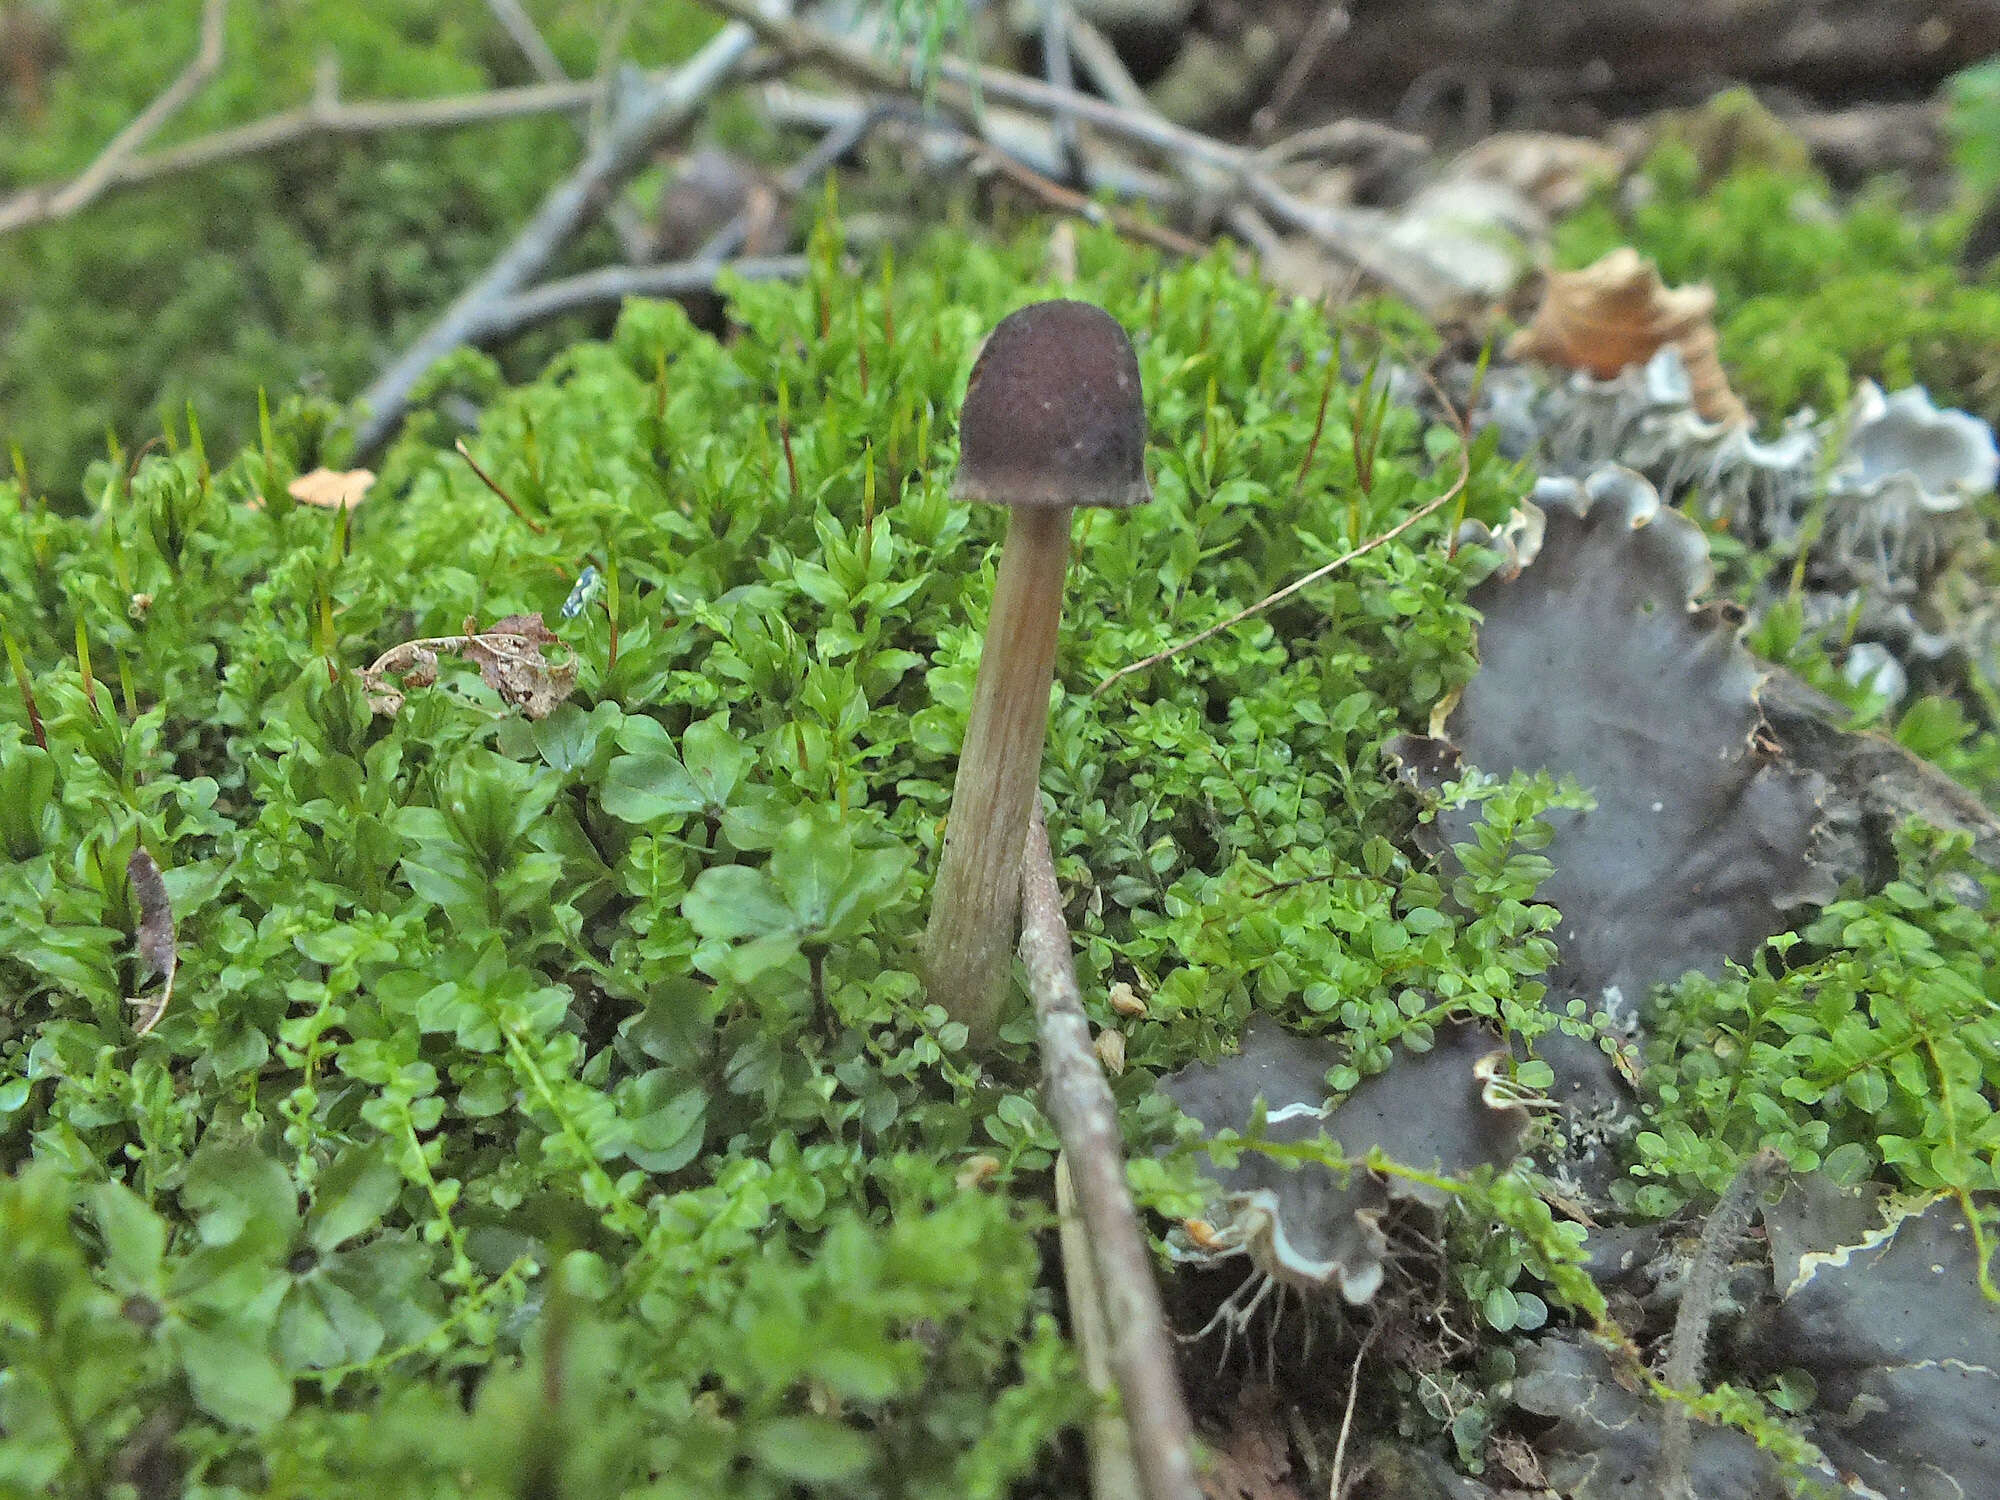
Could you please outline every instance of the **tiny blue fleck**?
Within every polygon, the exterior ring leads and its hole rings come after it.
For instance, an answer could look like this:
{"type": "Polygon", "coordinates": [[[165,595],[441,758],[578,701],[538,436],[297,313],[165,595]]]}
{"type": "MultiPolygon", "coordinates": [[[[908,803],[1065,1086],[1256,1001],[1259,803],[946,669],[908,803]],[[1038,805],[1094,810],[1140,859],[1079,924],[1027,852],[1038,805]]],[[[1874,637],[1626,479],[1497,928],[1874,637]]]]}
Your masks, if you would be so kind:
{"type": "Polygon", "coordinates": [[[594,565],[586,565],[560,610],[561,618],[572,619],[580,615],[599,590],[601,579],[594,565]]]}

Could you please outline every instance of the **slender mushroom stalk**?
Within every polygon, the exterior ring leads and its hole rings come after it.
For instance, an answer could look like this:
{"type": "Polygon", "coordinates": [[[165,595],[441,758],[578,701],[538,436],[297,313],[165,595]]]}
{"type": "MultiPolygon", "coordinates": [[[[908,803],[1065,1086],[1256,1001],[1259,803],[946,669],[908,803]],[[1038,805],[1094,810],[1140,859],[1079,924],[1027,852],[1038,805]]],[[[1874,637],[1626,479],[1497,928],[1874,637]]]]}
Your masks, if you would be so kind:
{"type": "Polygon", "coordinates": [[[1006,994],[1018,918],[1024,837],[1038,785],[1074,507],[1126,508],[1151,499],[1143,465],[1146,419],[1137,361],[1122,326],[1092,304],[1063,300],[1025,306],[994,327],[975,361],[962,410],[955,498],[1008,505],[1011,510],[933,898],[927,945],[928,994],[979,1041],[991,1038],[1006,994]]]}

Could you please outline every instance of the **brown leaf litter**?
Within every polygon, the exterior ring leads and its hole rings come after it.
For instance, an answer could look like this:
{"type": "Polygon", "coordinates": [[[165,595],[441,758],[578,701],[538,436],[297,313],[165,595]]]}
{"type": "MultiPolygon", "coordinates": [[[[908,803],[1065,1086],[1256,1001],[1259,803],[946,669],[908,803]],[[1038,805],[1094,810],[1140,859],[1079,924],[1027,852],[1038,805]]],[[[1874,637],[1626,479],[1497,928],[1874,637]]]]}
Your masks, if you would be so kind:
{"type": "Polygon", "coordinates": [[[508,703],[532,719],[543,719],[573,692],[578,670],[577,659],[536,613],[507,616],[480,632],[468,616],[463,634],[410,640],[393,647],[360,674],[373,711],[392,718],[401,708],[409,689],[434,685],[438,678],[438,653],[451,652],[477,667],[483,680],[508,703]],[[545,646],[557,646],[560,656],[552,662],[542,653],[545,646]]]}

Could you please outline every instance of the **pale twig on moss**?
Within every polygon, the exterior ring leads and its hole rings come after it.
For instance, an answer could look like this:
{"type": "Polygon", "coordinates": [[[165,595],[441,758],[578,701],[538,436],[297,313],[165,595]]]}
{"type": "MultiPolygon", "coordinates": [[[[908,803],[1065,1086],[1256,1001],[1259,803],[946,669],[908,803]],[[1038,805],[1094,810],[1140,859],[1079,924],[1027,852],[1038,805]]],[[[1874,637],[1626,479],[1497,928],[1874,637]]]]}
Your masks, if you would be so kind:
{"type": "Polygon", "coordinates": [[[472,339],[494,308],[521,293],[558,252],[651,157],[655,145],[691,120],[697,108],[740,67],[755,39],[749,27],[730,24],[676,72],[644,89],[614,120],[575,172],[549,192],[533,217],[486,272],[460,294],[413,345],[389,366],[357,400],[365,415],[357,431],[357,451],[366,454],[382,446],[399,425],[417,385],[437,361],[472,339]]]}
{"type": "MultiPolygon", "coordinates": [[[[1055,88],[1042,81],[945,57],[937,60],[936,71],[943,83],[933,91],[939,107],[976,131],[978,126],[970,95],[975,87],[982,99],[1090,125],[1131,145],[1161,152],[1178,163],[1194,162],[1221,169],[1247,199],[1284,225],[1309,235],[1330,252],[1360,268],[1376,281],[1420,307],[1435,303],[1438,280],[1428,267],[1416,264],[1407,251],[1393,252],[1386,242],[1387,221],[1375,211],[1310,203],[1286,190],[1264,171],[1257,155],[1150,114],[1133,111],[1087,94],[1055,88]]],[[[702,0],[711,9],[753,28],[761,39],[792,64],[819,64],[873,89],[908,94],[917,88],[907,64],[917,60],[913,53],[891,62],[858,43],[796,20],[760,13],[753,0],[702,0]]]]}
{"type": "MultiPolygon", "coordinates": [[[[395,130],[452,128],[538,114],[587,108],[593,96],[590,84],[549,85],[545,84],[428,99],[344,102],[321,95],[301,106],[150,153],[129,157],[117,164],[101,189],[134,186],[226,162],[259,155],[323,135],[373,135],[395,130]]],[[[49,188],[33,188],[0,202],[0,233],[59,217],[39,201],[49,188]]]]}
{"type": "Polygon", "coordinates": [[[1090,1500],[1142,1500],[1143,1490],[1133,1453],[1130,1428],[1111,1400],[1116,1388],[1109,1360],[1111,1334],[1090,1246],[1090,1236],[1078,1209],[1076,1192],[1065,1154],[1058,1152],[1054,1176],[1062,1266],[1070,1319],[1070,1330],[1088,1386],[1098,1403],[1085,1429],[1091,1467],[1090,1500]]]}
{"type": "MultiPolygon", "coordinates": [[[[564,84],[573,81],[519,0],[487,0],[488,8],[529,63],[538,78],[547,83],[564,84]]],[[[648,231],[635,210],[627,202],[613,201],[605,217],[618,238],[627,260],[636,263],[647,259],[648,231]]],[[[606,78],[594,79],[593,110],[608,92],[606,78]]],[[[588,128],[580,131],[588,145],[588,128]]]]}
{"type": "Polygon", "coordinates": [[[0,203],[0,233],[28,223],[70,217],[96,198],[144,144],[207,83],[222,64],[225,36],[226,0],[205,0],[196,55],[170,85],[116,135],[101,153],[75,178],[66,183],[27,189],[0,203]]]}
{"type": "Polygon", "coordinates": [[[1200,1494],[1193,1467],[1191,1422],[1178,1378],[1173,1342],[1155,1280],[1153,1261],[1126,1182],[1117,1105],[1099,1064],[1083,1007],[1046,828],[1038,808],[1031,817],[1022,866],[1021,954],[1037,1018],[1044,1080],[1042,1100],[1062,1142],[1110,1338],[1107,1357],[1119,1390],[1145,1500],[1192,1500],[1200,1494]]]}

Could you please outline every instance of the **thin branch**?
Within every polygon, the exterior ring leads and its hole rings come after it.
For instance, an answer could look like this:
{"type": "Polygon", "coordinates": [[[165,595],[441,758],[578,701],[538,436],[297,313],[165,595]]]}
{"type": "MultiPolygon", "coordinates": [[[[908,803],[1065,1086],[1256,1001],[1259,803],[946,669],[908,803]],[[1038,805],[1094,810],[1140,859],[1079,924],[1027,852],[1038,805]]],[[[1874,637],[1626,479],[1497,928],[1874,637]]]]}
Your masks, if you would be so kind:
{"type": "Polygon", "coordinates": [[[1345,1481],[1344,1476],[1345,1456],[1357,1404],[1359,1379],[1365,1357],[1370,1347],[1385,1324],[1385,1320],[1379,1318],[1370,1327],[1357,1349],[1350,1373],[1349,1387],[1342,1421],[1338,1433],[1332,1464],[1328,1500],[1344,1500],[1345,1481]]]}
{"type": "Polygon", "coordinates": [[[728,25],[683,67],[649,88],[619,114],[576,171],[547,195],[534,216],[486,273],[460,294],[413,346],[384,371],[358,399],[366,414],[357,433],[357,449],[365,454],[379,449],[399,424],[421,379],[439,359],[474,338],[497,306],[517,296],[572,237],[646,161],[658,141],[684,125],[705,98],[730,77],[750,51],[756,37],[748,26],[728,25]]]}
{"type": "Polygon", "coordinates": [[[1142,1500],[1141,1482],[1132,1451],[1130,1428],[1109,1398],[1116,1389],[1109,1364],[1110,1331],[1090,1249],[1089,1234],[1077,1210],[1076,1194],[1066,1155],[1058,1151],[1054,1173],[1060,1249],[1072,1338],[1076,1345],[1086,1382],[1096,1402],[1085,1431],[1091,1466],[1090,1500],[1142,1500]]]}
{"type": "Polygon", "coordinates": [[[1095,224],[1110,225],[1120,236],[1195,259],[1208,252],[1208,245],[1181,233],[1107,206],[1036,171],[987,143],[973,142],[973,152],[998,173],[1041,199],[1046,204],[1095,224]]]}
{"type": "Polygon", "coordinates": [[[1129,663],[1106,676],[1093,691],[1092,697],[1101,695],[1120,679],[1156,665],[1272,607],[1338,569],[1395,539],[1457,497],[1470,480],[1470,435],[1451,402],[1428,371],[1420,371],[1453,420],[1460,438],[1458,451],[1459,473],[1450,486],[1391,528],[1371,538],[1254,603],[1190,637],[1138,661],[1129,663]]]}
{"type": "Polygon", "coordinates": [[[222,64],[225,38],[226,0],[205,0],[197,53],[176,79],[116,136],[84,171],[67,184],[27,190],[0,204],[0,233],[39,219],[61,219],[71,217],[99,195],[144,144],[207,83],[222,64]]]}
{"type": "MultiPolygon", "coordinates": [[[[1300,231],[1419,308],[1434,308],[1449,301],[1450,279],[1409,247],[1390,248],[1386,240],[1387,218],[1378,211],[1310,204],[1266,176],[1255,154],[1185,128],[1150,113],[1130,110],[1090,95],[1052,88],[1049,84],[1009,71],[972,66],[947,56],[936,63],[941,82],[935,93],[941,108],[974,130],[968,93],[975,84],[983,100],[1021,107],[1050,117],[1066,114],[1123,141],[1161,152],[1179,164],[1197,162],[1224,171],[1255,204],[1281,224],[1300,231]]],[[[753,0],[701,0],[707,7],[752,27],[765,42],[794,63],[819,63],[873,89],[907,94],[913,90],[905,69],[889,64],[862,46],[801,22],[757,14],[753,0]]]]}
{"type": "Polygon", "coordinates": [[[1275,132],[1279,121],[1305,83],[1327,45],[1347,30],[1351,22],[1345,0],[1324,0],[1305,36],[1294,50],[1268,101],[1253,117],[1253,128],[1261,139],[1275,132]]]}
{"type": "MultiPolygon", "coordinates": [[[[1072,17],[1067,0],[1040,0],[1042,11],[1041,40],[1045,78],[1052,88],[1064,95],[1075,95],[1069,36],[1072,17]]],[[[1065,163],[1064,179],[1079,184],[1085,180],[1081,136],[1072,113],[1065,107],[1051,117],[1056,141],[1065,163]]]]}
{"type": "Polygon", "coordinates": [[[1137,112],[1151,110],[1151,104],[1110,41],[1089,18],[1072,13],[1067,16],[1067,39],[1071,52],[1103,96],[1119,107],[1137,112]]]}
{"type": "MultiPolygon", "coordinates": [[[[907,129],[929,168],[950,170],[965,163],[977,138],[1047,176],[1065,170],[1049,126],[1032,116],[1015,110],[990,107],[983,112],[977,134],[962,126],[916,115],[913,105],[899,97],[891,120],[907,129]]],[[[1106,151],[1093,151],[1085,160],[1089,191],[1180,208],[1188,198],[1179,182],[1106,151]]],[[[826,130],[854,120],[876,106],[856,96],[810,92],[774,82],[763,89],[764,110],[779,124],[826,130]]]]}
{"type": "Polygon", "coordinates": [[[569,75],[519,0],[487,0],[488,9],[529,63],[538,78],[546,82],[569,81],[569,75]]]}
{"type": "Polygon", "coordinates": [[[1023,874],[1020,950],[1037,1016],[1044,1077],[1043,1101],[1060,1137],[1074,1185],[1110,1337],[1109,1362],[1119,1388],[1145,1500],[1196,1500],[1200,1493],[1192,1463],[1192,1425],[1178,1379],[1174,1348],[1157,1288],[1151,1255],[1126,1183],[1117,1106],[1093,1048],[1076,976],[1045,824],[1037,806],[1027,836],[1023,874]]]}
{"type": "MultiPolygon", "coordinates": [[[[591,84],[531,86],[420,100],[344,103],[320,90],[308,104],[120,162],[101,191],[130,186],[271,151],[320,135],[364,135],[402,129],[451,128],[528,115],[588,108],[594,91],[591,84]]],[[[0,203],[0,233],[56,218],[45,199],[51,188],[30,188],[0,203]]]]}
{"type": "Polygon", "coordinates": [[[497,340],[563,314],[614,305],[632,297],[675,298],[715,291],[718,274],[725,270],[749,280],[793,279],[804,275],[809,265],[807,256],[787,255],[730,261],[703,257],[666,264],[606,267],[539,285],[502,302],[488,305],[468,330],[465,342],[477,344],[497,340]]]}
{"type": "MultiPolygon", "coordinates": [[[[825,173],[860,143],[890,111],[873,105],[856,113],[852,118],[829,127],[811,151],[790,166],[778,179],[777,188],[781,198],[795,199],[803,195],[825,173]]],[[[748,240],[757,216],[754,207],[746,207],[710,236],[691,257],[692,264],[719,262],[739,251],[748,240]]]]}
{"type": "MultiPolygon", "coordinates": [[[[567,83],[573,81],[519,0],[487,0],[487,7],[544,83],[567,83]]],[[[616,200],[607,209],[606,219],[617,236],[627,261],[636,263],[648,259],[649,233],[630,205],[616,200]]],[[[596,96],[593,107],[606,95],[608,80],[601,78],[593,80],[596,96]]],[[[586,144],[591,139],[587,127],[579,132],[586,144]]]]}

